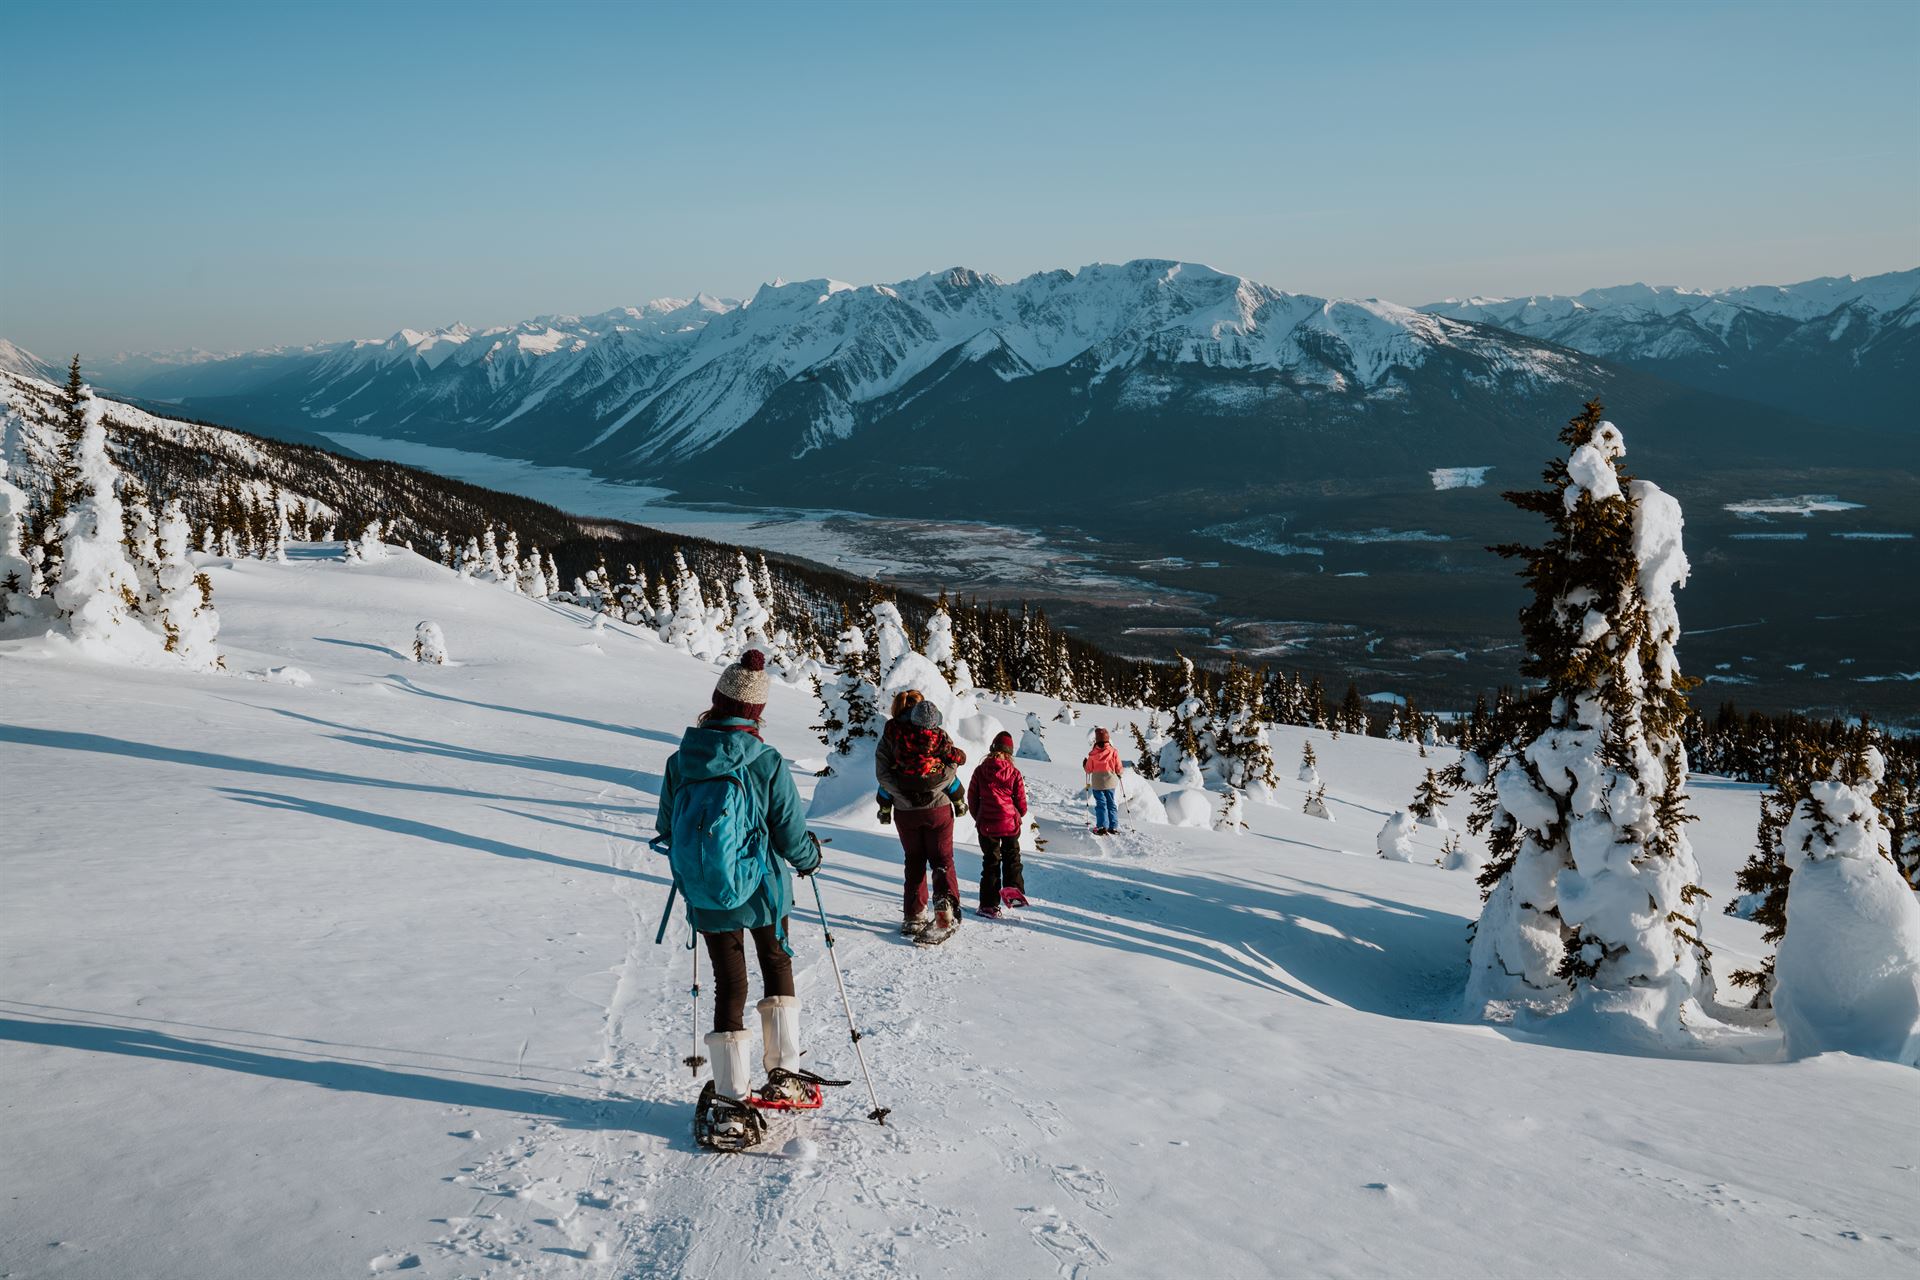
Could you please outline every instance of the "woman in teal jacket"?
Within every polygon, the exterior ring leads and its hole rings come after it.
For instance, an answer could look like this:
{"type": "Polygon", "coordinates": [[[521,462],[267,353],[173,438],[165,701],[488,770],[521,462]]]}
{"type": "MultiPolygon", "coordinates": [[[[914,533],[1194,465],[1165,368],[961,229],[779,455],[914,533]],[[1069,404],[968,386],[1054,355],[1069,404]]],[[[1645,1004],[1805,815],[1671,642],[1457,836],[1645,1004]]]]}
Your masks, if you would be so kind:
{"type": "MultiPolygon", "coordinates": [[[[758,735],[770,688],[763,653],[752,649],[722,673],[710,707],[683,736],[679,750],[667,761],[656,826],[662,844],[670,843],[677,796],[691,783],[727,777],[740,779],[764,820],[767,865],[759,886],[741,906],[725,911],[688,906],[689,919],[704,941],[713,965],[716,1003],[713,1030],[706,1038],[717,1093],[742,1101],[751,1089],[749,1059],[750,1035],[743,1026],[748,984],[743,933],[752,935],[765,997],[759,1002],[765,1071],[800,1072],[799,1009],[787,939],[787,919],[792,899],[791,872],[809,876],[818,867],[821,853],[806,829],[804,811],[784,757],[758,735]]],[[[769,1101],[801,1102],[812,1092],[789,1075],[757,1091],[769,1101]]]]}

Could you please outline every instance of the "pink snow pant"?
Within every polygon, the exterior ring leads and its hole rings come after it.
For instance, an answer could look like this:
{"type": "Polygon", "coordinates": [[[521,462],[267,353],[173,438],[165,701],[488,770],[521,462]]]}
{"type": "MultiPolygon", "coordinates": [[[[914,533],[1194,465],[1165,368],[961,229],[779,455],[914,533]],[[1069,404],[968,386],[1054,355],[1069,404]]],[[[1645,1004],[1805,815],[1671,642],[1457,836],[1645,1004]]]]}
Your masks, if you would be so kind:
{"type": "Polygon", "coordinates": [[[906,918],[913,918],[924,912],[928,904],[927,874],[931,871],[934,897],[951,899],[957,908],[959,900],[953,849],[954,820],[952,807],[943,798],[941,802],[925,810],[895,810],[894,821],[905,855],[903,906],[906,918]]]}

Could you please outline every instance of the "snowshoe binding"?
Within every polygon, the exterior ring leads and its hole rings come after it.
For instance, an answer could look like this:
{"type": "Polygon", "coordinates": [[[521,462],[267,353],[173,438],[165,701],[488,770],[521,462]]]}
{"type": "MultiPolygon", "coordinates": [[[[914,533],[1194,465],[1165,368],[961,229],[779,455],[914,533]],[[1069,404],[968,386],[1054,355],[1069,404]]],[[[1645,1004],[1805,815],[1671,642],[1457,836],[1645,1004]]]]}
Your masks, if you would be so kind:
{"type": "Polygon", "coordinates": [[[696,1104],[693,1128],[695,1144],[705,1150],[732,1152],[743,1151],[759,1144],[765,1137],[764,1122],[755,1107],[720,1094],[714,1082],[708,1080],[696,1104]]]}
{"type": "Polygon", "coordinates": [[[1002,908],[1024,908],[1030,905],[1026,896],[1020,889],[1008,887],[1001,890],[1000,899],[1002,908]]]}
{"type": "Polygon", "coordinates": [[[928,926],[915,935],[915,944],[921,946],[932,946],[940,944],[949,938],[958,930],[961,919],[961,911],[957,902],[950,899],[942,899],[939,904],[932,921],[928,926]]]}
{"type": "Polygon", "coordinates": [[[809,1071],[790,1071],[780,1068],[770,1070],[767,1083],[746,1099],[754,1107],[769,1110],[814,1110],[824,1105],[823,1087],[838,1087],[848,1085],[851,1081],[827,1079],[809,1071]]]}

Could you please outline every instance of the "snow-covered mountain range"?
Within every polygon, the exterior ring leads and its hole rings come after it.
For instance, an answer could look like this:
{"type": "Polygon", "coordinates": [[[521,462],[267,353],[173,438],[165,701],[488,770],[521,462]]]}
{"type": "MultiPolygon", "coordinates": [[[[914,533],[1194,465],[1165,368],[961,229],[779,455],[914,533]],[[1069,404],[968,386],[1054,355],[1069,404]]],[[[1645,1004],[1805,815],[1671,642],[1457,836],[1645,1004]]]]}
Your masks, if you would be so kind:
{"type": "Polygon", "coordinates": [[[829,450],[880,423],[895,431],[909,405],[920,416],[1018,384],[1018,395],[994,397],[999,418],[1045,416],[1059,434],[1107,409],[1160,422],[1173,410],[1232,420],[1348,412],[1408,402],[1422,379],[1443,381],[1451,395],[1531,393],[1592,383],[1591,363],[1570,352],[1389,303],[1331,300],[1289,293],[1210,269],[1165,260],[1039,274],[1012,283],[960,268],[894,284],[854,287],[825,279],[769,284],[745,302],[709,297],[664,300],[587,317],[545,316],[506,328],[402,330],[390,338],[161,364],[148,357],[110,360],[97,376],[115,390],[181,403],[197,414],[257,427],[290,426],[402,436],[552,461],[581,461],[609,474],[681,477],[721,443],[743,436],[755,456],[784,462],[829,450]]]}
{"type": "Polygon", "coordinates": [[[1825,277],[1788,286],[1759,286],[1713,291],[1638,284],[1592,290],[1573,296],[1452,299],[1423,308],[1427,313],[1485,324],[1646,369],[1704,388],[1755,399],[1821,418],[1895,428],[1912,426],[1910,394],[1920,359],[1920,268],[1865,278],[1825,277]]]}
{"type": "Polygon", "coordinates": [[[392,337],[240,354],[115,357],[95,369],[103,386],[262,431],[341,431],[408,439],[591,469],[609,476],[663,481],[693,494],[883,509],[889,494],[958,480],[985,486],[1015,458],[1024,466],[1083,467],[1123,497],[1144,453],[1158,454],[1153,489],[1218,490],[1222,449],[1238,458],[1226,479],[1309,485],[1460,463],[1512,463],[1537,456],[1541,431],[1594,393],[1632,404],[1653,449],[1706,449],[1717,428],[1740,416],[1747,441],[1796,434],[1796,427],[1634,376],[1634,364],[1716,391],[1714,368],[1692,377],[1705,340],[1775,361],[1827,331],[1834,340],[1806,358],[1824,369],[1847,360],[1833,343],[1899,356],[1913,330],[1915,274],[1713,295],[1633,288],[1567,299],[1456,303],[1428,309],[1293,294],[1206,267],[1159,259],[1036,274],[1010,283],[961,267],[889,285],[852,286],[828,280],[773,283],[743,302],[703,295],[584,316],[544,316],[503,328],[402,329],[392,337]],[[1196,429],[1214,448],[1166,450],[1167,442],[1196,429]]]}

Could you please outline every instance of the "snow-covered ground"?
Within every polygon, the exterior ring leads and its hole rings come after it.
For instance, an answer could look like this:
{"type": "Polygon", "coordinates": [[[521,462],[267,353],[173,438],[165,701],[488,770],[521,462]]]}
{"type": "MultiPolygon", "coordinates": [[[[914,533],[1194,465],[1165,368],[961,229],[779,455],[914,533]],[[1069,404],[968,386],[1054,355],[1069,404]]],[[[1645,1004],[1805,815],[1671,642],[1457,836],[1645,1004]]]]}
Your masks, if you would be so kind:
{"type": "MultiPolygon", "coordinates": [[[[1406,745],[1312,733],[1334,821],[1302,815],[1298,729],[1276,733],[1280,804],[1248,806],[1249,834],[1149,827],[1097,844],[1075,799],[1077,739],[1027,769],[1047,848],[1028,853],[1029,910],[922,951],[898,938],[898,849],[883,832],[834,828],[821,885],[889,1127],[871,1125],[858,1084],[748,1157],[701,1154],[690,1143],[691,960],[679,921],[653,945],[667,884],[647,837],[663,764],[715,671],[616,624],[597,637],[579,613],[455,577],[410,555],[349,567],[309,550],[292,564],[216,563],[227,676],[100,666],[33,642],[0,645],[0,968],[1,1274],[58,1277],[348,1276],[407,1269],[441,1276],[723,1276],[1920,1275],[1920,1072],[1840,1055],[1786,1062],[1770,1028],[1730,1041],[1715,1060],[1634,1057],[1458,1020],[1467,927],[1479,904],[1469,875],[1376,857],[1376,833],[1430,764],[1406,745]],[[441,624],[455,665],[422,668],[404,657],[423,618],[441,624]],[[291,665],[311,679],[293,684],[244,677],[291,665]]],[[[1755,824],[1754,788],[1698,779],[1693,840],[1716,906],[1727,901],[1755,824]]],[[[855,1074],[817,921],[792,921],[813,1064],[855,1074]]],[[[777,688],[767,730],[809,789],[820,756],[810,695],[777,688]]],[[[1709,910],[1705,928],[1722,974],[1754,958],[1755,929],[1709,910]]],[[[1412,832],[1414,853],[1437,857],[1445,831],[1412,832]]]]}

